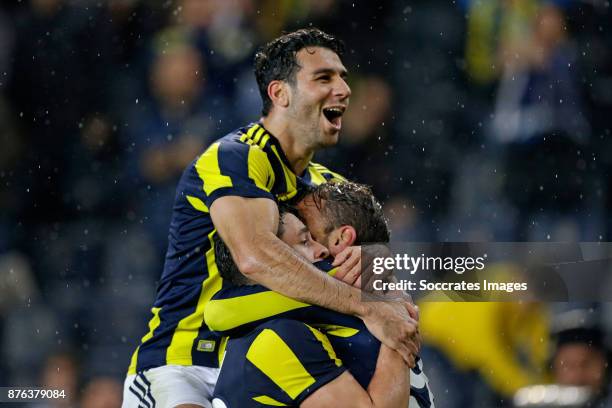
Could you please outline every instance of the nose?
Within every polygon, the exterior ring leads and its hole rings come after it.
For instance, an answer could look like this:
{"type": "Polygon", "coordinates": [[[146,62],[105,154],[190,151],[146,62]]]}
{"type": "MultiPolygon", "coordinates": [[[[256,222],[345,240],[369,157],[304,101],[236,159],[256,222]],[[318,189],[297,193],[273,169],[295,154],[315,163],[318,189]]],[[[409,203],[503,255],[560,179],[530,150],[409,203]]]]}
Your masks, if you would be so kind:
{"type": "Polygon", "coordinates": [[[347,99],[351,95],[351,91],[350,87],[343,77],[339,77],[336,87],[335,92],[335,96],[339,96],[341,100],[347,99]]]}
{"type": "Polygon", "coordinates": [[[323,245],[315,241],[313,241],[314,256],[317,261],[322,260],[328,257],[329,257],[329,250],[323,245]]]}

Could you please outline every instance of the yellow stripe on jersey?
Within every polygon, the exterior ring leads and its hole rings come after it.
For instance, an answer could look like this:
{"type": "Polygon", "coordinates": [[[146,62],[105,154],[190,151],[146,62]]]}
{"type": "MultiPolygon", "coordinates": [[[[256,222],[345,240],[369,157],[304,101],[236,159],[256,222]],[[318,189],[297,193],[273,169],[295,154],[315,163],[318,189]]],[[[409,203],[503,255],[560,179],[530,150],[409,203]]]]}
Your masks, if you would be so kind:
{"type": "Polygon", "coordinates": [[[219,347],[218,354],[219,367],[221,367],[225,354],[225,352],[229,338],[228,336],[225,336],[221,338],[219,347]]]}
{"type": "Polygon", "coordinates": [[[248,129],[247,132],[240,137],[240,140],[251,145],[255,144],[263,149],[266,145],[270,137],[270,136],[262,126],[256,123],[255,125],[248,129]]]}
{"type": "Polygon", "coordinates": [[[265,152],[258,147],[253,146],[249,148],[248,157],[248,163],[247,165],[249,178],[253,179],[257,187],[270,192],[275,180],[274,172],[265,152]]]}
{"type": "Polygon", "coordinates": [[[311,178],[312,183],[317,185],[325,183],[327,180],[313,167],[309,166],[308,168],[311,178]]]}
{"type": "Polygon", "coordinates": [[[252,343],[245,357],[268,377],[279,387],[289,395],[293,400],[297,397],[308,387],[315,383],[315,379],[311,376],[291,349],[272,329],[264,329],[255,339],[252,343]]]}
{"type": "Polygon", "coordinates": [[[262,127],[260,127],[253,138],[253,142],[256,144],[258,144],[260,140],[260,139],[265,132],[265,129],[262,127]]]}
{"type": "Polygon", "coordinates": [[[262,395],[260,396],[251,398],[255,401],[261,404],[269,406],[289,406],[272,398],[266,395],[262,395]]]}
{"type": "Polygon", "coordinates": [[[312,162],[311,161],[312,166],[319,172],[323,174],[328,174],[332,175],[333,178],[338,180],[339,181],[346,181],[348,180],[339,174],[328,169],[324,166],[320,164],[312,162]]]}
{"type": "MultiPolygon", "coordinates": [[[[248,129],[246,133],[243,134],[240,138],[241,141],[246,143],[250,145],[254,144],[253,136],[254,134],[260,127],[257,123],[255,125],[248,129]]],[[[263,131],[263,128],[260,129],[263,131]]]]}
{"type": "Polygon", "coordinates": [[[329,324],[315,324],[314,326],[325,333],[325,335],[332,335],[338,337],[346,338],[351,337],[360,332],[359,330],[354,328],[345,326],[329,324]]]}
{"type": "Polygon", "coordinates": [[[268,134],[265,134],[261,141],[259,142],[259,146],[263,149],[266,145],[270,137],[268,134]]]}
{"type": "Polygon", "coordinates": [[[246,133],[243,134],[240,138],[241,141],[250,145],[257,145],[263,149],[266,145],[270,137],[264,128],[258,124],[256,124],[248,129],[246,133]]]}
{"type": "Polygon", "coordinates": [[[333,360],[336,366],[340,367],[342,364],[341,360],[337,357],[329,339],[322,333],[318,330],[308,325],[305,325],[310,329],[313,334],[319,341],[327,352],[331,360],[333,360]]]}
{"type": "Polygon", "coordinates": [[[204,310],[213,295],[221,289],[222,285],[222,281],[215,262],[215,249],[213,237],[216,232],[215,228],[208,236],[211,246],[205,255],[208,268],[208,276],[202,283],[202,287],[195,311],[191,314],[180,320],[175,330],[170,344],[167,350],[166,356],[167,364],[188,365],[192,365],[192,347],[198,335],[198,331],[202,324],[204,314],[204,310]]]}
{"type": "MultiPolygon", "coordinates": [[[[161,309],[155,307],[151,309],[153,316],[149,322],[149,332],[142,337],[141,341],[141,345],[148,340],[153,337],[154,330],[160,325],[161,321],[159,317],[159,313],[161,309]]],[[[138,357],[138,353],[140,346],[135,350],[132,356],[130,364],[128,370],[128,375],[136,374],[136,370],[138,357]]]]}
{"type": "Polygon", "coordinates": [[[243,135],[240,139],[242,141],[248,144],[249,145],[253,145],[253,141],[250,139],[249,139],[247,135],[243,135]]]}
{"type": "Polygon", "coordinates": [[[237,297],[225,299],[212,300],[208,303],[205,317],[205,321],[209,328],[214,331],[226,331],[240,326],[249,323],[277,315],[289,311],[310,306],[310,305],[292,299],[275,292],[268,291],[237,297]],[[251,306],[256,303],[256,308],[251,306]]]}
{"type": "Polygon", "coordinates": [[[287,167],[281,158],[276,146],[272,145],[271,148],[274,153],[278,159],[282,166],[285,177],[287,189],[287,192],[283,194],[279,194],[278,197],[279,200],[284,201],[289,200],[297,194],[297,182],[296,177],[292,170],[287,167]]]}
{"type": "Polygon", "coordinates": [[[209,213],[209,209],[208,208],[203,201],[198,198],[193,196],[187,195],[186,197],[188,202],[197,210],[207,213],[209,213]]]}
{"type": "Polygon", "coordinates": [[[209,195],[217,189],[225,187],[232,187],[232,181],[230,177],[221,174],[218,158],[218,151],[220,144],[218,142],[213,144],[200,156],[195,165],[197,173],[203,182],[203,187],[206,194],[209,195]]]}
{"type": "Polygon", "coordinates": [[[256,131],[260,128],[260,125],[258,124],[256,124],[250,128],[249,129],[246,134],[247,135],[249,139],[251,139],[256,131]]]}

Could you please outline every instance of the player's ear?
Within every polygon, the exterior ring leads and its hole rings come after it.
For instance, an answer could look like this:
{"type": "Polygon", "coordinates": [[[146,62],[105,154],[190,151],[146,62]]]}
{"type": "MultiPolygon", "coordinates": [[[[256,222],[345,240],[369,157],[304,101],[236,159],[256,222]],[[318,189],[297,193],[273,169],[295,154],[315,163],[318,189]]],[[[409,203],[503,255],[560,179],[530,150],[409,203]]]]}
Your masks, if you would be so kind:
{"type": "Polygon", "coordinates": [[[330,250],[334,249],[333,253],[337,253],[348,247],[353,245],[356,241],[357,237],[355,229],[351,226],[346,225],[335,229],[330,235],[329,243],[330,245],[330,250]]]}
{"type": "Polygon", "coordinates": [[[288,84],[284,81],[279,80],[275,80],[270,82],[267,89],[268,95],[272,102],[274,106],[280,106],[285,108],[289,105],[289,101],[288,84]]]}
{"type": "Polygon", "coordinates": [[[351,246],[356,242],[357,238],[356,230],[351,226],[344,226],[340,228],[342,233],[341,238],[347,245],[347,246],[351,246]]]}

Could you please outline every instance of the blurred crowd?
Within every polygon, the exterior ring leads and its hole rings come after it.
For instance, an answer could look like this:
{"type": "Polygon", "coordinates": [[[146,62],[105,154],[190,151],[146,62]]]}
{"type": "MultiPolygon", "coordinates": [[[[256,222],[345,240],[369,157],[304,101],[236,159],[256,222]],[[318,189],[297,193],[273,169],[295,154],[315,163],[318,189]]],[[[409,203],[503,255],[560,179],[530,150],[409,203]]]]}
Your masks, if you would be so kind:
{"type": "MultiPolygon", "coordinates": [[[[395,241],[610,241],[612,237],[612,186],[608,174],[612,168],[612,12],[609,0],[426,0],[278,0],[22,0],[1,2],[0,21],[0,385],[53,385],[70,390],[71,398],[58,404],[67,407],[119,407],[122,380],[132,351],[142,335],[163,263],[170,213],[178,178],[183,169],[207,144],[235,128],[259,118],[261,106],[251,64],[256,48],[286,30],[312,25],[335,34],[347,43],[345,59],[353,92],[338,146],[314,158],[353,180],[369,184],[384,203],[395,241]]],[[[609,385],[607,336],[612,330],[611,309],[605,305],[424,304],[425,367],[441,407],[479,407],[512,404],[511,395],[522,386],[549,382],[589,386],[603,402],[609,385]],[[572,324],[555,328],[570,313],[572,324]]]]}

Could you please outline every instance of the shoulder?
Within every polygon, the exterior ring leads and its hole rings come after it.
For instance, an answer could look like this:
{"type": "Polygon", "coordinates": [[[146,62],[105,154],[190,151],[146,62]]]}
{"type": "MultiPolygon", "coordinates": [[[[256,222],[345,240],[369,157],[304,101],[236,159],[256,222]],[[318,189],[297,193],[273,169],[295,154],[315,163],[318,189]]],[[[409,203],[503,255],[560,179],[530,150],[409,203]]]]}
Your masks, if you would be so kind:
{"type": "Polygon", "coordinates": [[[347,181],[347,179],[341,175],[329,169],[323,165],[315,162],[310,162],[309,167],[310,171],[319,174],[324,177],[328,181],[347,181]]]}
{"type": "Polygon", "coordinates": [[[258,144],[253,142],[253,135],[255,131],[263,128],[257,123],[251,123],[251,124],[237,129],[218,139],[211,144],[207,150],[207,151],[211,149],[220,151],[223,154],[246,154],[250,152],[256,152],[252,154],[265,155],[264,149],[258,144]]]}
{"type": "Polygon", "coordinates": [[[211,143],[196,160],[195,164],[200,161],[205,160],[209,157],[214,157],[219,160],[228,161],[246,161],[249,155],[260,155],[264,152],[256,145],[252,145],[245,142],[245,137],[246,133],[252,125],[248,125],[237,129],[218,139],[211,143]]]}

